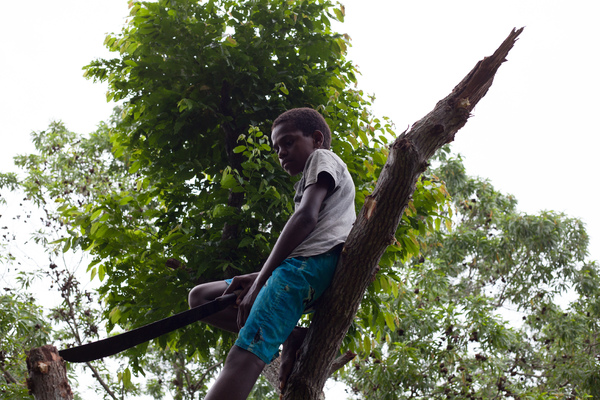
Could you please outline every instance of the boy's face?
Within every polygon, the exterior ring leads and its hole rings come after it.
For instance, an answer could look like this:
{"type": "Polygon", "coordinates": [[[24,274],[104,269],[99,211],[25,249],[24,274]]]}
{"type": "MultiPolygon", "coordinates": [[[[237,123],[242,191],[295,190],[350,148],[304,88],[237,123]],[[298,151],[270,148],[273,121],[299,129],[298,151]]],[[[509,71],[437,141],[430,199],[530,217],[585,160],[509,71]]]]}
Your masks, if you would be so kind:
{"type": "Polygon", "coordinates": [[[274,149],[277,154],[283,169],[292,176],[296,175],[302,172],[308,158],[313,151],[321,147],[323,140],[323,135],[320,131],[316,131],[311,135],[305,136],[302,131],[288,126],[287,124],[282,124],[275,127],[272,132],[271,137],[274,149]]]}

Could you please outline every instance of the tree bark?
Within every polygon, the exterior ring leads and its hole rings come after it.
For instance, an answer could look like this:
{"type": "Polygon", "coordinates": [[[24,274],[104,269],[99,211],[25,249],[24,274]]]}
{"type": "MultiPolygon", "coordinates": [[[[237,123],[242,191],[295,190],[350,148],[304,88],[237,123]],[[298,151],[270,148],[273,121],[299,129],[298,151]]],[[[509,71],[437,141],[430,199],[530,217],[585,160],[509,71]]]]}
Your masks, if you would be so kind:
{"type": "Polygon", "coordinates": [[[32,394],[36,400],[73,400],[73,394],[67,378],[66,369],[64,361],[59,355],[56,347],[49,345],[30,350],[27,355],[27,366],[29,375],[27,383],[30,394],[32,394]]]}
{"type": "MultiPolygon", "coordinates": [[[[277,394],[281,395],[279,376],[279,374],[281,363],[281,357],[279,356],[264,368],[262,372],[263,377],[266,379],[273,388],[277,394]]],[[[353,360],[356,356],[353,352],[348,351],[335,359],[330,365],[326,376],[329,377],[335,373],[339,369],[345,366],[349,362],[353,360]]],[[[326,396],[322,392],[319,398],[321,400],[326,396]]]]}
{"type": "Polygon", "coordinates": [[[457,131],[465,125],[474,107],[487,92],[498,69],[515,43],[523,29],[514,29],[493,55],[478,62],[471,72],[459,83],[447,97],[437,103],[432,111],[399,136],[391,146],[389,156],[373,193],[367,197],[343,250],[331,286],[324,294],[302,347],[298,358],[283,395],[283,400],[318,400],[329,374],[329,368],[356,313],[368,285],[381,257],[389,244],[395,240],[395,233],[404,210],[413,194],[417,180],[427,167],[429,158],[442,146],[453,141],[457,131]]]}
{"type": "MultiPolygon", "coordinates": [[[[233,169],[241,173],[242,167],[243,157],[241,153],[236,153],[232,150],[238,145],[238,139],[241,133],[233,121],[235,121],[235,116],[230,106],[231,100],[231,85],[227,80],[223,80],[221,90],[221,98],[219,108],[222,115],[232,118],[230,122],[223,122],[222,127],[225,134],[225,148],[229,165],[233,169]]],[[[225,222],[220,241],[233,243],[237,247],[237,240],[239,237],[240,231],[238,222],[225,222]]],[[[244,192],[235,192],[230,189],[229,192],[227,206],[234,208],[238,213],[243,204],[245,196],[244,192]]],[[[233,268],[228,266],[222,274],[223,279],[231,278],[239,273],[233,268]]]]}

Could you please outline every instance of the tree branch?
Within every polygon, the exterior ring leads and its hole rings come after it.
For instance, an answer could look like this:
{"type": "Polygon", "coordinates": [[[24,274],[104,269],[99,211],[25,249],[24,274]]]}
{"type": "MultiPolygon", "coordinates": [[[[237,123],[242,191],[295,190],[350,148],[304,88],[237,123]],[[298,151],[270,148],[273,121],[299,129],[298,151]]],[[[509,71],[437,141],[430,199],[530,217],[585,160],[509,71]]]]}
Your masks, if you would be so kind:
{"type": "Polygon", "coordinates": [[[331,285],[322,298],[291,376],[282,399],[318,399],[327,378],[329,367],[356,313],[372,275],[387,246],[391,243],[403,212],[415,189],[416,181],[428,165],[427,160],[442,146],[453,141],[455,134],[467,121],[473,108],[487,92],[493,81],[494,76],[523,29],[513,31],[492,56],[482,59],[446,98],[438,102],[432,111],[399,136],[391,146],[389,156],[373,193],[368,197],[346,242],[331,285]]]}
{"type": "Polygon", "coordinates": [[[206,380],[207,375],[213,370],[222,365],[223,363],[224,362],[220,361],[208,367],[197,382],[193,385],[192,386],[193,391],[195,392],[199,390],[200,386],[204,384],[206,380]]]}
{"type": "MultiPolygon", "coordinates": [[[[234,169],[240,171],[243,159],[241,154],[233,152],[233,149],[237,146],[239,133],[233,122],[223,122],[222,127],[225,134],[225,147],[229,165],[234,169]]],[[[223,80],[221,91],[220,112],[225,116],[231,117],[234,121],[234,115],[230,108],[231,97],[230,93],[231,89],[231,85],[227,80],[223,80]]],[[[235,224],[226,223],[224,227],[221,240],[229,240],[237,238],[239,231],[239,226],[235,224]]],[[[242,206],[244,198],[244,193],[240,192],[236,193],[230,190],[227,205],[238,209],[242,206]]]]}
{"type": "Polygon", "coordinates": [[[118,398],[101,376],[99,372],[90,362],[85,362],[86,366],[91,370],[94,377],[103,388],[109,396],[115,400],[118,400],[118,398]]]}
{"type": "Polygon", "coordinates": [[[0,363],[0,370],[4,376],[7,382],[7,383],[14,384],[18,384],[18,382],[10,373],[7,369],[6,370],[3,363],[0,363]]]}
{"type": "MultiPolygon", "coordinates": [[[[231,109],[231,85],[227,80],[223,80],[221,90],[221,98],[219,108],[221,114],[232,119],[230,121],[222,123],[222,128],[225,134],[225,147],[229,165],[235,170],[241,171],[243,158],[241,153],[236,153],[232,150],[238,145],[238,140],[240,133],[234,122],[236,117],[231,109]]],[[[225,242],[230,241],[235,241],[239,236],[240,232],[239,223],[226,221],[224,225],[221,237],[221,241],[225,242]]],[[[244,202],[245,195],[244,192],[235,192],[230,189],[229,192],[227,206],[234,208],[238,212],[244,202]]],[[[230,278],[237,274],[234,268],[228,266],[223,273],[223,278],[230,278]]]]}

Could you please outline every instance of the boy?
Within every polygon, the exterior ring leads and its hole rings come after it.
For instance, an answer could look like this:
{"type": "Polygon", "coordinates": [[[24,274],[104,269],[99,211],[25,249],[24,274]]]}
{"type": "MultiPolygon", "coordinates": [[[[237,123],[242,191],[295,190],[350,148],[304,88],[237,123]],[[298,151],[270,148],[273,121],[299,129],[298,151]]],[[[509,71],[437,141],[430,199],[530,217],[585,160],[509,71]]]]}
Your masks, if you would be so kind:
{"type": "Polygon", "coordinates": [[[355,220],[354,184],[343,161],[330,150],[331,132],[323,117],[312,108],[291,109],[280,115],[273,123],[271,137],[274,149],[284,170],[292,176],[302,173],[302,178],[295,186],[295,211],[286,224],[262,269],[257,273],[239,276],[227,281],[213,282],[196,286],[189,294],[190,307],[195,307],[224,294],[240,291],[235,307],[230,307],[203,320],[207,323],[240,334],[229,353],[222,371],[208,393],[206,399],[246,399],[264,366],[269,363],[278,351],[280,344],[284,344],[280,376],[282,389],[292,368],[296,351],[304,340],[305,331],[295,325],[307,307],[311,307],[331,282],[342,246],[355,220]]]}

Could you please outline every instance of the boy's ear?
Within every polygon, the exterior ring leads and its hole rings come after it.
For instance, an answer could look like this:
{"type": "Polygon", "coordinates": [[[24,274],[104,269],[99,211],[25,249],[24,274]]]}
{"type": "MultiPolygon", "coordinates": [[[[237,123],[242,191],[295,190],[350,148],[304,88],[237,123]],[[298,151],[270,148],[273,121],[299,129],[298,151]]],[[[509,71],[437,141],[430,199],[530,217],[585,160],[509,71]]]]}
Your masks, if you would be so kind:
{"type": "Polygon", "coordinates": [[[315,130],[312,135],[313,136],[313,140],[316,148],[322,148],[324,141],[324,134],[319,130],[315,130]]]}

